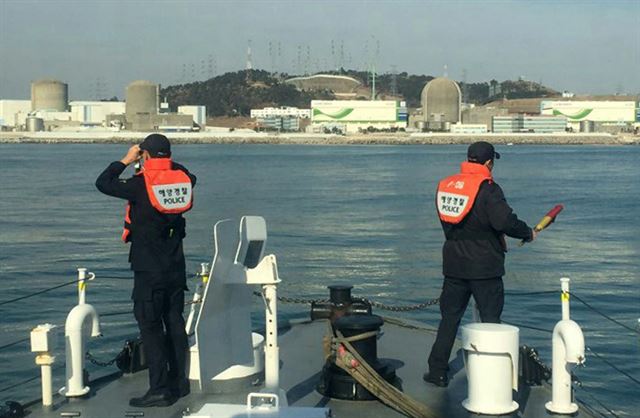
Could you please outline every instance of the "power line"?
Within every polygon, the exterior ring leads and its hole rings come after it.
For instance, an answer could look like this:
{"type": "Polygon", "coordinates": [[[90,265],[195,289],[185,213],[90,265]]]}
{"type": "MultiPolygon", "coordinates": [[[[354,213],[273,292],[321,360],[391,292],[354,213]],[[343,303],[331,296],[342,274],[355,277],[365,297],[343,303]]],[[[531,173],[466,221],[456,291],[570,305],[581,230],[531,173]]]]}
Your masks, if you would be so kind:
{"type": "Polygon", "coordinates": [[[77,278],[76,280],[65,283],[49,288],[27,295],[8,300],[1,302],[0,301],[0,306],[8,304],[29,298],[38,295],[66,286],[77,283],[78,282],[77,278]]]}
{"type": "Polygon", "coordinates": [[[591,305],[573,293],[571,293],[571,297],[572,296],[587,307],[605,318],[635,334],[640,334],[640,331],[632,328],[613,318],[601,311],[591,305]]]}

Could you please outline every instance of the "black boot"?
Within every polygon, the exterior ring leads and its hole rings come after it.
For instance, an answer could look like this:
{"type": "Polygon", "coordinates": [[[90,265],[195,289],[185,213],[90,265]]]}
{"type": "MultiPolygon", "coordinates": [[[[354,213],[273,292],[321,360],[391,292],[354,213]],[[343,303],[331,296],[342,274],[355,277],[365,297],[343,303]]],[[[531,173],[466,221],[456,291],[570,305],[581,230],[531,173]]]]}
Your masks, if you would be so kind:
{"type": "Polygon", "coordinates": [[[130,399],[129,406],[141,408],[157,406],[162,407],[170,406],[174,403],[176,399],[172,396],[167,394],[162,393],[158,394],[153,394],[148,392],[141,397],[134,398],[130,399]]]}
{"type": "Polygon", "coordinates": [[[448,381],[448,377],[446,373],[434,373],[428,372],[430,373],[425,373],[423,376],[423,380],[426,382],[431,383],[437,386],[442,387],[447,387],[449,382],[448,381]]]}

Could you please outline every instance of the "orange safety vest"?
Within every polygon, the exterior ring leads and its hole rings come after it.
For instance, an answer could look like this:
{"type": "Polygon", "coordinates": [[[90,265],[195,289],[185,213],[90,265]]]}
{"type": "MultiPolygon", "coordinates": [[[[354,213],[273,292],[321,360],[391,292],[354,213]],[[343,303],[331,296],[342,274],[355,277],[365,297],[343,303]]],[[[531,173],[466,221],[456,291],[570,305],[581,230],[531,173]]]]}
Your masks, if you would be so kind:
{"type": "Polygon", "coordinates": [[[472,208],[481,185],[485,180],[492,181],[492,175],[490,170],[486,166],[476,163],[462,162],[460,173],[446,178],[439,182],[436,199],[436,205],[439,217],[444,222],[455,224],[460,223],[468,214],[472,208]]]}
{"type": "MultiPolygon", "coordinates": [[[[170,158],[153,158],[147,160],[144,165],[142,171],[136,174],[144,177],[145,184],[147,195],[152,206],[161,213],[166,214],[181,214],[191,209],[193,202],[193,197],[191,180],[188,175],[181,170],[176,170],[172,169],[172,162],[170,158]]],[[[122,235],[122,239],[125,243],[130,241],[131,225],[130,213],[131,207],[128,202],[125,215],[124,230],[122,235]]]]}

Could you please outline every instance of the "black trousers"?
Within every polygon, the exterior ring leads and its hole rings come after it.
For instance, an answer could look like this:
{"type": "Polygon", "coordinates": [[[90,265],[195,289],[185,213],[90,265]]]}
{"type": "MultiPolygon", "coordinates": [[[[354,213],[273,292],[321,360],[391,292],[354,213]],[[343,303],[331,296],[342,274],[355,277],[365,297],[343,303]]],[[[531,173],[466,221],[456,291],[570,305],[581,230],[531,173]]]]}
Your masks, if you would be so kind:
{"type": "Polygon", "coordinates": [[[172,389],[179,389],[184,385],[188,385],[186,366],[188,351],[188,341],[185,329],[185,322],[183,316],[185,283],[180,278],[185,276],[185,272],[142,272],[136,271],[134,279],[138,292],[134,291],[134,314],[139,327],[149,371],[149,392],[155,394],[169,394],[172,389]]]}
{"type": "Polygon", "coordinates": [[[468,304],[471,295],[473,295],[479,311],[482,322],[499,323],[504,303],[504,291],[502,277],[474,280],[445,277],[440,300],[441,321],[438,330],[436,340],[432,348],[428,361],[430,372],[437,375],[445,375],[449,369],[448,363],[459,325],[468,304]]]}

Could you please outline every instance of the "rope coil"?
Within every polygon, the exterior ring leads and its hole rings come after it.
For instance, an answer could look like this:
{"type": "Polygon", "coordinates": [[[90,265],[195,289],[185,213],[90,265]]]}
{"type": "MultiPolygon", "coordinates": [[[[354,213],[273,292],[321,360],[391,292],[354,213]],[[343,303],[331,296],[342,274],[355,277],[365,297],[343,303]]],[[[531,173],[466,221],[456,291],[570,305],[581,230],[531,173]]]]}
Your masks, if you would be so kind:
{"type": "Polygon", "coordinates": [[[335,364],[346,372],[384,403],[390,407],[411,418],[434,418],[438,416],[427,406],[404,393],[382,378],[360,355],[350,342],[368,338],[378,334],[377,330],[345,338],[339,330],[335,330],[329,325],[330,331],[329,335],[332,339],[330,358],[335,364]]]}

